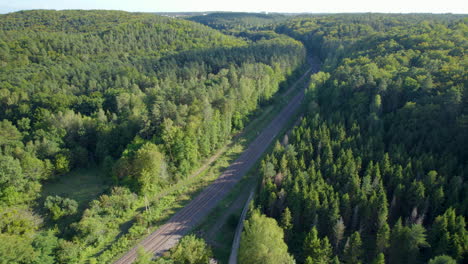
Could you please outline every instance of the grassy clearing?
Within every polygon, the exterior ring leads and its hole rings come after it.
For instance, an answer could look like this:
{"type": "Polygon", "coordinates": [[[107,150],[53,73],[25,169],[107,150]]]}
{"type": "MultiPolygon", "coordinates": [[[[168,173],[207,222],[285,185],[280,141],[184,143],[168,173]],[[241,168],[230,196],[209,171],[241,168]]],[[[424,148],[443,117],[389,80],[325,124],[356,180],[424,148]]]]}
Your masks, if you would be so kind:
{"type": "Polygon", "coordinates": [[[49,182],[43,186],[41,197],[44,199],[50,195],[56,195],[73,199],[77,201],[80,208],[86,207],[89,202],[97,198],[111,186],[110,180],[105,175],[100,168],[96,167],[86,168],[78,169],[59,177],[57,180],[49,182]]]}

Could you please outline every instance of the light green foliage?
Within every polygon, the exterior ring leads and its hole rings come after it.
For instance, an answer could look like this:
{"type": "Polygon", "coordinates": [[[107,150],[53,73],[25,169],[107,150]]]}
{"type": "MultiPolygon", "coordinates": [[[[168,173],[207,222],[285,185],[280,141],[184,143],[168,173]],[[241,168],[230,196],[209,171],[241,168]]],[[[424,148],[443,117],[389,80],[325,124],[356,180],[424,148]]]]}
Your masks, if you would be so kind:
{"type": "Polygon", "coordinates": [[[39,194],[40,185],[38,181],[49,174],[46,166],[47,162],[43,162],[31,155],[26,153],[22,153],[23,155],[20,160],[8,155],[4,155],[0,154],[0,203],[3,203],[11,205],[31,200],[37,197],[39,194]]]}
{"type": "MultiPolygon", "coordinates": [[[[301,17],[259,14],[214,14],[193,19],[229,34],[225,35],[208,27],[193,22],[154,15],[111,11],[57,11],[37,10],[0,15],[0,204],[2,209],[1,234],[9,243],[2,248],[10,251],[14,244],[20,253],[4,259],[11,262],[106,263],[130,246],[149,229],[176,198],[173,194],[150,203],[151,210],[141,212],[143,197],[157,195],[183,180],[248,122],[259,106],[267,104],[281,87],[289,87],[286,77],[302,72],[298,68],[305,60],[305,47],[322,60],[321,71],[311,76],[302,122],[288,134],[287,147],[277,146],[262,164],[263,181],[258,201],[260,208],[284,226],[291,253],[306,262],[304,241],[312,226],[316,228],[316,242],[327,252],[331,240],[333,247],[332,262],[382,262],[381,255],[389,263],[426,262],[438,255],[447,255],[460,262],[465,256],[467,241],[465,218],[467,214],[465,174],[467,157],[468,127],[466,76],[466,15],[406,15],[360,14],[301,17]],[[40,219],[30,213],[44,183],[42,197],[58,195],[74,198],[86,209],[75,223],[69,223],[74,217],[44,223],[44,228],[54,223],[68,240],[61,240],[55,251],[53,234],[42,235],[40,219]],[[81,180],[92,182],[100,177],[79,177],[71,170],[102,164],[120,187],[107,190],[104,184],[92,189],[81,180]],[[75,191],[69,191],[77,182],[75,191]]],[[[274,260],[263,254],[268,261],[291,261],[279,231],[272,240],[258,242],[272,247],[278,245],[282,254],[274,260]]],[[[69,206],[50,201],[53,218],[60,218],[69,206]]],[[[254,255],[267,249],[252,246],[254,255]]]]}
{"type": "Polygon", "coordinates": [[[35,263],[43,256],[40,250],[37,249],[37,243],[40,239],[39,237],[34,237],[37,230],[41,223],[41,219],[30,211],[25,209],[8,207],[2,209],[0,212],[0,257],[0,263],[35,263]]]}
{"type": "Polygon", "coordinates": [[[79,263],[81,256],[83,248],[78,244],[77,243],[65,240],[60,240],[58,249],[57,253],[57,257],[58,263],[64,264],[67,263],[79,263]]]}
{"type": "Polygon", "coordinates": [[[167,165],[163,154],[161,153],[156,145],[151,143],[136,143],[128,146],[123,157],[114,165],[114,172],[117,177],[125,183],[133,187],[135,191],[141,194],[146,193],[150,194],[155,192],[156,189],[165,185],[169,181],[168,176],[167,165]]]}
{"type": "Polygon", "coordinates": [[[468,250],[468,233],[465,227],[465,219],[462,215],[457,215],[455,210],[453,208],[449,208],[444,214],[437,217],[436,218],[431,229],[429,236],[431,244],[431,249],[435,255],[441,255],[445,254],[461,261],[468,250]]]}
{"type": "Polygon", "coordinates": [[[429,264],[457,264],[456,260],[455,260],[449,256],[443,255],[442,256],[438,256],[432,259],[427,263],[429,264]]]}
{"type": "Polygon", "coordinates": [[[159,151],[157,147],[153,144],[148,144],[148,143],[144,145],[136,152],[134,165],[134,172],[137,178],[140,185],[140,189],[142,193],[151,192],[151,187],[152,187],[160,182],[168,181],[168,174],[164,157],[159,151]]]}
{"type": "Polygon", "coordinates": [[[359,232],[354,232],[348,239],[345,246],[343,254],[343,259],[344,263],[354,264],[357,263],[362,263],[363,250],[361,237],[359,232]]]}
{"type": "Polygon", "coordinates": [[[332,258],[332,249],[327,237],[320,239],[318,236],[317,230],[314,226],[311,231],[307,235],[304,242],[304,255],[306,260],[305,263],[310,264],[324,264],[330,262],[332,258]]]}
{"type": "Polygon", "coordinates": [[[60,175],[60,174],[64,174],[70,171],[70,163],[69,159],[66,155],[60,154],[58,154],[55,158],[55,162],[54,164],[56,173],[60,175]]]}
{"type": "Polygon", "coordinates": [[[273,219],[265,216],[256,211],[254,211],[249,219],[245,221],[244,228],[241,238],[239,253],[239,263],[243,263],[247,264],[252,263],[279,264],[294,263],[294,258],[287,252],[288,248],[283,239],[283,230],[278,226],[277,222],[273,219]]]}
{"type": "Polygon", "coordinates": [[[208,263],[213,254],[211,250],[204,240],[193,235],[189,235],[182,238],[175,248],[171,249],[170,259],[174,261],[175,264],[203,264],[208,263]]]}
{"type": "Polygon", "coordinates": [[[0,193],[0,197],[1,201],[8,203],[12,203],[16,202],[19,198],[18,192],[23,191],[26,186],[27,182],[22,173],[22,169],[18,160],[10,156],[0,155],[0,187],[1,185],[0,193]]]}
{"type": "Polygon", "coordinates": [[[12,264],[33,263],[36,257],[36,252],[35,254],[34,249],[31,244],[29,238],[25,237],[18,236],[0,233],[0,256],[2,256],[0,259],[0,264],[12,264]]]}
{"type": "Polygon", "coordinates": [[[316,73],[312,75],[311,75],[310,79],[311,79],[309,87],[307,91],[308,95],[310,96],[309,100],[314,101],[316,98],[317,94],[317,90],[322,87],[325,83],[330,77],[330,73],[320,71],[316,73]]]}
{"type": "Polygon", "coordinates": [[[35,232],[38,228],[42,220],[30,210],[22,208],[8,207],[2,209],[0,212],[0,233],[11,234],[25,236],[29,236],[35,232]]]}
{"type": "Polygon", "coordinates": [[[292,221],[291,210],[290,212],[289,208],[286,208],[283,213],[281,219],[281,226],[284,230],[288,230],[292,229],[292,221]]]}
{"type": "Polygon", "coordinates": [[[22,145],[21,138],[22,140],[22,136],[21,134],[15,126],[8,120],[5,119],[0,122],[0,147],[13,147],[20,146],[22,145]]]}
{"type": "Polygon", "coordinates": [[[44,203],[44,207],[50,211],[53,220],[57,220],[64,216],[72,215],[76,213],[78,208],[78,204],[76,201],[69,198],[65,198],[58,196],[48,196],[45,201],[44,203]]]}
{"type": "Polygon", "coordinates": [[[83,216],[79,222],[74,225],[78,233],[77,236],[85,245],[93,245],[94,248],[102,245],[113,238],[119,233],[119,229],[108,228],[108,226],[116,225],[121,222],[121,218],[128,217],[129,213],[135,209],[137,197],[126,188],[122,187],[114,187],[109,195],[102,195],[99,199],[92,202],[90,208],[85,210],[83,216]]]}
{"type": "Polygon", "coordinates": [[[372,264],[385,264],[385,257],[383,253],[379,253],[375,259],[373,260],[372,264]]]}
{"type": "Polygon", "coordinates": [[[137,250],[137,259],[132,263],[139,264],[151,264],[152,262],[152,254],[148,252],[142,247],[138,247],[137,250]]]}

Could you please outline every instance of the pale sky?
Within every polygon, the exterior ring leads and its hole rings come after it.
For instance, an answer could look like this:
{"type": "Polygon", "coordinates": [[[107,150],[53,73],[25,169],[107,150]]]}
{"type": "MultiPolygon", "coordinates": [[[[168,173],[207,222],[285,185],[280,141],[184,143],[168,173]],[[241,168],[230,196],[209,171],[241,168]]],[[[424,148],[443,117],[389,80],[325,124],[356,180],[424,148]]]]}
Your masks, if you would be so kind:
{"type": "Polygon", "coordinates": [[[135,11],[146,12],[175,12],[198,11],[217,11],[270,12],[286,12],[295,13],[299,12],[322,13],[365,12],[402,13],[449,13],[468,14],[468,0],[389,0],[385,1],[379,0],[283,0],[199,0],[0,0],[0,13],[6,13],[20,10],[39,9],[101,9],[135,11]]]}

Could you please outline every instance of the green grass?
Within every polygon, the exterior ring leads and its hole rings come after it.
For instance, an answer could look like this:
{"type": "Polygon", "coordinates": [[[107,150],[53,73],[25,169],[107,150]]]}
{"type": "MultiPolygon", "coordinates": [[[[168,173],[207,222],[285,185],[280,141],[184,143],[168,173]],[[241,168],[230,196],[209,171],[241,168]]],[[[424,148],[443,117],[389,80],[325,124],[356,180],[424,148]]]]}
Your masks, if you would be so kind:
{"type": "Polygon", "coordinates": [[[43,184],[43,189],[41,195],[43,199],[50,195],[56,195],[73,199],[77,201],[80,208],[86,207],[88,203],[98,197],[110,187],[110,180],[105,177],[103,172],[98,167],[93,167],[91,168],[83,168],[74,170],[66,174],[61,176],[56,180],[43,184]]]}
{"type": "MultiPolygon", "coordinates": [[[[217,206],[206,218],[202,224],[193,231],[195,233],[205,238],[212,247],[215,258],[219,261],[220,264],[227,263],[231,250],[231,245],[235,234],[236,226],[232,226],[229,222],[229,218],[233,215],[235,216],[237,222],[242,212],[243,206],[234,211],[230,212],[230,208],[236,200],[239,195],[247,194],[245,198],[247,199],[252,186],[255,186],[257,177],[253,177],[249,176],[243,178],[234,188],[217,206]],[[222,217],[227,214],[230,214],[228,221],[223,224],[218,232],[217,232],[215,237],[207,237],[208,233],[213,225],[222,217]]],[[[257,169],[256,165],[251,169],[257,169]]]]}

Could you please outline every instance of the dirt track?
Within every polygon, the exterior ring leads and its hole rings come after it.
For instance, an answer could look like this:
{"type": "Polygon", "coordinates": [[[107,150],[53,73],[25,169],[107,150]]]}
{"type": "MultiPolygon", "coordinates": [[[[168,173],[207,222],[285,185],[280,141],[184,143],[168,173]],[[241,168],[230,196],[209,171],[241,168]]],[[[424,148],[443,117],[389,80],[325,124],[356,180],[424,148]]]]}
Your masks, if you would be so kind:
{"type": "MultiPolygon", "coordinates": [[[[282,110],[247,148],[211,185],[207,187],[187,205],[170,218],[169,221],[147,237],[118,260],[114,264],[132,263],[137,257],[136,249],[140,246],[144,247],[146,251],[159,255],[168,250],[176,244],[180,238],[200,223],[209,213],[229,192],[234,186],[258,160],[276,136],[288,122],[299,107],[304,95],[302,88],[282,110]]],[[[302,79],[309,75],[310,71],[314,72],[318,69],[317,65],[312,64],[312,68],[305,73],[301,78],[302,79]]]]}

